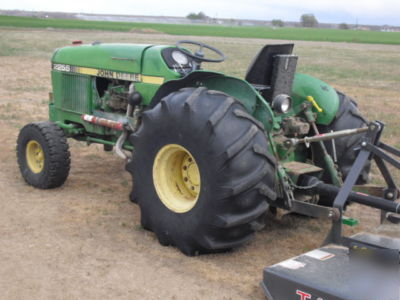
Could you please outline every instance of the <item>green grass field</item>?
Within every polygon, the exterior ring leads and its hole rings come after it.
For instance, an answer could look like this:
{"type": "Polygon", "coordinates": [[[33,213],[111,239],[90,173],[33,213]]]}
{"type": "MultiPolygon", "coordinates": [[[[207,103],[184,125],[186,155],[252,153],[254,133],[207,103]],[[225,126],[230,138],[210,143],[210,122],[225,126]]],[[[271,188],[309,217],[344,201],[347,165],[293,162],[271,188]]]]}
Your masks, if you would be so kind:
{"type": "Polygon", "coordinates": [[[174,35],[215,36],[226,37],[275,39],[292,40],[321,41],[364,43],[385,44],[400,44],[400,32],[387,32],[365,31],[329,29],[305,28],[278,28],[274,29],[269,27],[231,26],[233,27],[209,25],[188,25],[166,24],[144,23],[117,22],[99,21],[70,20],[64,19],[43,19],[26,17],[0,16],[0,26],[39,28],[53,27],[51,28],[74,29],[101,30],[128,32],[132,30],[144,30],[149,29],[157,32],[174,35]]]}

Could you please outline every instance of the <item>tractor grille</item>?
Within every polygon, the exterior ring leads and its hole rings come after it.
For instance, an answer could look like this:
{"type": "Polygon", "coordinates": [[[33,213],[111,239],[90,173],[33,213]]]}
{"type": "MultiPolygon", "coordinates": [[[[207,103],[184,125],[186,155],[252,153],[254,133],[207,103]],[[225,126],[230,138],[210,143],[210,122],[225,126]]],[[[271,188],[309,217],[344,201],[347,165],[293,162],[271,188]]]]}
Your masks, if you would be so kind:
{"type": "Polygon", "coordinates": [[[89,92],[91,91],[90,82],[91,80],[89,76],[81,75],[67,74],[63,74],[62,87],[62,108],[70,110],[75,112],[84,113],[89,113],[90,108],[89,105],[89,92]]]}

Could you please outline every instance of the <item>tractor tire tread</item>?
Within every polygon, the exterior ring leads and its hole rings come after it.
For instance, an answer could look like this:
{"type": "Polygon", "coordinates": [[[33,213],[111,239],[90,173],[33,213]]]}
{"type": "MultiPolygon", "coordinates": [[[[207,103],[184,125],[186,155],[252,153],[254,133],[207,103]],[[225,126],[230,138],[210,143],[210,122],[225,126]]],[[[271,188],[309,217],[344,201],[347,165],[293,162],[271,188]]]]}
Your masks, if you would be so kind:
{"type": "Polygon", "coordinates": [[[258,191],[259,191],[259,193],[265,196],[273,201],[275,201],[277,198],[277,194],[274,189],[271,188],[264,184],[262,185],[261,185],[258,191]]]}
{"type": "Polygon", "coordinates": [[[265,213],[269,207],[267,203],[264,201],[262,202],[261,202],[254,208],[250,211],[243,213],[229,215],[219,216],[215,225],[219,227],[226,228],[232,227],[249,223],[265,213]]]}
{"type": "Polygon", "coordinates": [[[245,147],[257,133],[258,131],[257,127],[253,125],[250,126],[250,127],[242,136],[226,149],[225,153],[226,159],[230,159],[236,155],[245,148],[245,147]]]}
{"type": "Polygon", "coordinates": [[[263,130],[265,129],[263,123],[257,120],[253,117],[244,111],[240,109],[236,109],[235,108],[234,113],[237,117],[244,118],[248,119],[249,120],[256,125],[259,129],[263,130]]]}
{"type": "Polygon", "coordinates": [[[235,102],[233,98],[229,97],[228,96],[227,101],[226,101],[221,104],[210,117],[209,119],[209,123],[210,123],[212,127],[215,127],[219,122],[225,115],[233,104],[235,102]]]}
{"type": "Polygon", "coordinates": [[[275,165],[276,165],[277,162],[276,159],[269,151],[258,144],[255,144],[253,147],[253,152],[264,157],[268,160],[270,164],[275,165]]]}
{"type": "Polygon", "coordinates": [[[202,88],[186,88],[167,96],[153,108],[145,113],[151,115],[149,119],[144,118],[139,129],[130,139],[135,149],[134,159],[125,166],[137,182],[130,196],[139,205],[141,212],[141,223],[143,228],[153,231],[162,245],[177,246],[185,255],[192,255],[225,251],[241,245],[251,239],[256,229],[263,227],[268,206],[266,195],[259,192],[260,187],[266,187],[274,199],[277,195],[271,190],[275,188],[275,160],[270,155],[260,155],[255,149],[269,151],[268,140],[263,130],[250,118],[234,111],[245,107],[238,101],[223,93],[202,88]],[[199,166],[200,169],[212,167],[211,178],[204,179],[212,185],[205,191],[201,190],[199,201],[203,202],[191,210],[201,210],[201,215],[189,219],[192,211],[182,214],[176,219],[174,213],[164,206],[156,194],[151,173],[154,158],[159,148],[153,144],[160,143],[157,133],[167,140],[167,135],[173,135],[170,140],[183,139],[182,145],[190,150],[197,161],[197,155],[204,156],[203,160],[209,162],[199,166]],[[185,136],[193,136],[197,139],[190,149],[191,142],[185,141],[185,136]],[[170,107],[167,114],[161,107],[164,100],[170,107]],[[184,222],[187,218],[185,225],[170,225],[169,222],[184,222]],[[207,124],[211,126],[212,134],[203,130],[207,124]],[[178,228],[185,228],[184,232],[178,228]],[[190,105],[190,111],[186,110],[190,105]]]}
{"type": "Polygon", "coordinates": [[[28,124],[22,128],[17,141],[17,154],[19,167],[24,178],[27,183],[41,189],[49,189],[61,186],[67,179],[70,169],[70,154],[67,140],[62,129],[53,122],[45,121],[47,122],[37,122],[28,124]],[[29,172],[25,156],[25,148],[28,141],[27,135],[31,134],[31,131],[36,131],[39,135],[43,137],[44,147],[47,163],[45,161],[45,171],[46,173],[41,180],[33,180],[34,175],[29,172]]]}

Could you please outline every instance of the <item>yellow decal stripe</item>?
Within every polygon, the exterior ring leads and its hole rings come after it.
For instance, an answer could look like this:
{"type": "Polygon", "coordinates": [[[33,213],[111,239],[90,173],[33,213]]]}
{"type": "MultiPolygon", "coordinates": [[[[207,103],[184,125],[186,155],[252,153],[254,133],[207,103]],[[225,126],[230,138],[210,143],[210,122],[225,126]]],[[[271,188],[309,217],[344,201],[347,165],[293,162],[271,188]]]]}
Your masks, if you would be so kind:
{"type": "Polygon", "coordinates": [[[80,73],[81,74],[97,76],[97,75],[99,71],[98,69],[89,68],[83,67],[77,67],[76,69],[76,73],[80,73]]]}
{"type": "Polygon", "coordinates": [[[62,64],[53,64],[53,69],[57,71],[73,73],[101,77],[106,78],[110,78],[129,81],[160,85],[164,83],[164,78],[156,76],[149,76],[138,74],[119,72],[104,69],[100,69],[84,67],[62,64]]]}
{"type": "Polygon", "coordinates": [[[144,83],[155,84],[161,85],[162,83],[163,85],[164,79],[163,77],[151,76],[142,75],[141,77],[141,81],[144,83]]]}

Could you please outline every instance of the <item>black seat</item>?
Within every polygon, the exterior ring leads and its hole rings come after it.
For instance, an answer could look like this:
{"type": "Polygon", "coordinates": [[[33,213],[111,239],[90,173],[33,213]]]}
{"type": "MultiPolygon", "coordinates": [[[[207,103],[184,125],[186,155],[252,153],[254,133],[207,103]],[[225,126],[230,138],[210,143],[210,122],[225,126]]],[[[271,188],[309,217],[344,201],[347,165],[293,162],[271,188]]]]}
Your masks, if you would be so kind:
{"type": "Polygon", "coordinates": [[[277,44],[275,45],[267,45],[262,48],[250,65],[245,78],[250,84],[262,94],[264,98],[271,100],[273,96],[279,93],[290,93],[292,81],[294,75],[296,62],[297,62],[297,57],[291,55],[295,44],[277,44]],[[282,59],[287,59],[289,55],[293,63],[289,71],[287,68],[282,69],[282,59]],[[289,80],[283,80],[286,81],[282,86],[282,77],[283,73],[290,73],[285,75],[285,76],[289,75],[289,80]]]}
{"type": "Polygon", "coordinates": [[[274,63],[273,58],[277,55],[291,55],[295,44],[277,44],[275,45],[267,45],[262,48],[258,54],[254,59],[250,65],[245,78],[249,83],[256,85],[262,85],[271,86],[272,82],[272,76],[274,63]]]}

